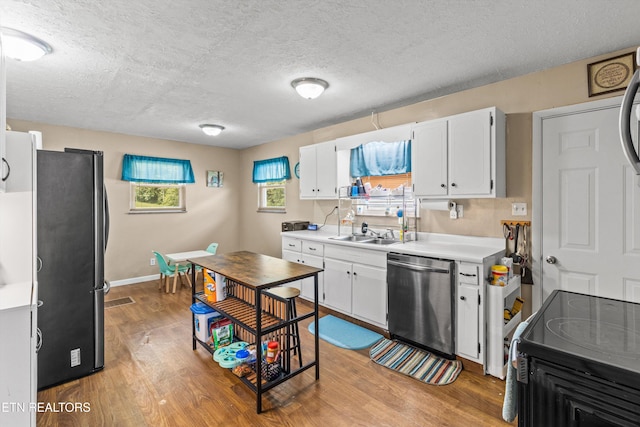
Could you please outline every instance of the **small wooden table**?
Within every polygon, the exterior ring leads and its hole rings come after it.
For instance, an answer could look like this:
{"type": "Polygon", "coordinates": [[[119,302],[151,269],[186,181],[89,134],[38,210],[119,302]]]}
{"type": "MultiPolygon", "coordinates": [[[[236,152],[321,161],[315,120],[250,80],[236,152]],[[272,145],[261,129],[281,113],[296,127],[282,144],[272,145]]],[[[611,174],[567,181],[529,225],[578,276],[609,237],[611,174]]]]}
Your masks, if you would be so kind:
{"type": "MultiPolygon", "coordinates": [[[[192,302],[200,301],[210,306],[255,338],[256,348],[256,363],[255,374],[241,379],[256,393],[257,414],[262,412],[262,393],[303,372],[315,365],[315,378],[319,381],[318,274],[324,270],[252,252],[241,251],[219,255],[210,255],[206,257],[190,258],[186,261],[221,274],[227,278],[227,296],[223,301],[210,302],[202,293],[195,293],[195,285],[192,289],[192,302]],[[266,382],[262,377],[262,350],[260,345],[263,336],[281,330],[310,317],[315,317],[315,359],[294,371],[286,371],[276,379],[266,382]],[[268,307],[263,307],[263,299],[274,298],[263,291],[276,286],[309,277],[314,277],[314,307],[312,312],[289,319],[269,311],[268,307]]],[[[207,344],[197,339],[195,333],[195,323],[192,322],[193,351],[200,344],[210,352],[214,352],[207,344]]],[[[195,283],[195,270],[192,270],[192,278],[195,283]]]]}
{"type": "MultiPolygon", "coordinates": [[[[177,292],[176,291],[177,278],[178,274],[177,271],[180,264],[185,264],[188,259],[209,256],[212,254],[204,250],[196,250],[192,251],[177,253],[168,254],[164,255],[175,265],[176,270],[176,274],[174,274],[173,285],[173,293],[177,292]]],[[[167,294],[169,291],[169,286],[167,281],[166,292],[167,294]]],[[[193,287],[193,282],[189,284],[193,287]]],[[[189,278],[187,275],[187,281],[189,278]]]]}

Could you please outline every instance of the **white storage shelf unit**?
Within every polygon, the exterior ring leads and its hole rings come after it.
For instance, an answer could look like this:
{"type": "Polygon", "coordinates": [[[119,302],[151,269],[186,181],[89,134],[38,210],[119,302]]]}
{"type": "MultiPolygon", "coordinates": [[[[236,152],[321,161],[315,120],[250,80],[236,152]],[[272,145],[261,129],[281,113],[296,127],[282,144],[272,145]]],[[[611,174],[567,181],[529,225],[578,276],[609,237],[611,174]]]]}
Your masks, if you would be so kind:
{"type": "Polygon", "coordinates": [[[503,286],[487,285],[488,317],[487,327],[488,341],[487,373],[501,379],[505,378],[507,370],[508,353],[508,349],[511,342],[511,338],[515,329],[522,320],[522,310],[505,323],[504,316],[505,309],[511,309],[516,298],[521,296],[521,279],[519,275],[515,275],[509,282],[507,286],[503,286]]]}

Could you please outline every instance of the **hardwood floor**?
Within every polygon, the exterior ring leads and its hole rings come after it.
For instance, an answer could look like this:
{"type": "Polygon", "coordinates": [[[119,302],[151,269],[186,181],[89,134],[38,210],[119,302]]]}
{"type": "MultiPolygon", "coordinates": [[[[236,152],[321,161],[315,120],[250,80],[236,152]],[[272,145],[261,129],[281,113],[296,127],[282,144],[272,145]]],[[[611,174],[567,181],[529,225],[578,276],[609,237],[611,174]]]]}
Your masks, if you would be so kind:
{"type": "MultiPolygon", "coordinates": [[[[38,413],[37,426],[204,426],[208,425],[263,426],[483,426],[510,425],[501,419],[504,382],[466,368],[453,384],[445,386],[427,385],[377,365],[369,359],[368,350],[353,351],[339,348],[320,340],[320,381],[315,381],[315,370],[311,369],[267,392],[263,398],[263,414],[256,414],[255,396],[230,370],[221,368],[204,349],[191,350],[190,288],[184,286],[175,294],[166,294],[158,289],[158,281],[113,288],[107,296],[107,301],[130,296],[136,303],[111,307],[105,310],[105,369],[97,373],[38,393],[38,401],[52,404],[53,409],[66,407],[59,402],[85,403],[85,412],[53,411],[38,413]]],[[[312,358],[313,336],[307,331],[308,319],[301,327],[303,357],[312,358]]],[[[299,312],[309,309],[299,303],[299,312]]]]}

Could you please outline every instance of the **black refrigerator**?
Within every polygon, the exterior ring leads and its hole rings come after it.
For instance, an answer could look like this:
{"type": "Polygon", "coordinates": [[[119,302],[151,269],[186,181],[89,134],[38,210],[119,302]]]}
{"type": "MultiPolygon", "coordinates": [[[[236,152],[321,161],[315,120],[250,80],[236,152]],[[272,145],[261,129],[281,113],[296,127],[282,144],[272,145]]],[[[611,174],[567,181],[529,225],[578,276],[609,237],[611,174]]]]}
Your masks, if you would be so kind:
{"type": "Polygon", "coordinates": [[[37,319],[41,340],[38,352],[38,389],[42,389],[85,376],[100,370],[104,367],[104,294],[109,290],[104,278],[104,254],[108,237],[108,207],[103,180],[103,152],[72,149],[66,148],[64,152],[37,150],[37,248],[39,265],[38,276],[39,303],[37,319]]]}

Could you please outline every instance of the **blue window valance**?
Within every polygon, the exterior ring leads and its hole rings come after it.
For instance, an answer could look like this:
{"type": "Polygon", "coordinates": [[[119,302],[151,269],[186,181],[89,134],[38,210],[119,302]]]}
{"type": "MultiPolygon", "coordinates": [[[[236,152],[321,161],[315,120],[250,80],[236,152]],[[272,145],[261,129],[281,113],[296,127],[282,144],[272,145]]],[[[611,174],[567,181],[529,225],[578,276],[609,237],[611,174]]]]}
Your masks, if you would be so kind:
{"type": "Polygon", "coordinates": [[[122,170],[122,180],[126,181],[167,184],[180,184],[195,183],[194,176],[190,160],[185,160],[153,157],[125,154],[123,159],[122,170]]]}
{"type": "Polygon", "coordinates": [[[351,150],[350,164],[350,173],[352,177],[393,175],[411,172],[411,141],[409,140],[394,142],[370,142],[359,146],[351,150]]]}
{"type": "Polygon", "coordinates": [[[289,160],[287,156],[283,156],[283,157],[254,161],[253,174],[253,183],[264,183],[291,179],[289,160]]]}

